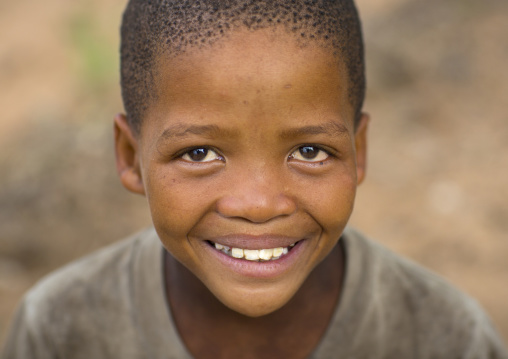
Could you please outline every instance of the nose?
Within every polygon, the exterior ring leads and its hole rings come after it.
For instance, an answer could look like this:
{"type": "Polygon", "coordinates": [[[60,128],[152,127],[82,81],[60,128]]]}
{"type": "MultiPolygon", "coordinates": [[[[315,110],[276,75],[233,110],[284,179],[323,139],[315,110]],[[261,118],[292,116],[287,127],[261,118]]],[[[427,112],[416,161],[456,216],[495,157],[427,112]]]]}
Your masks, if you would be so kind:
{"type": "Polygon", "coordinates": [[[287,186],[281,176],[274,175],[265,170],[254,170],[237,177],[230,177],[229,185],[224,194],[217,202],[217,211],[223,216],[229,218],[239,218],[247,220],[254,223],[263,223],[282,216],[288,216],[295,212],[297,207],[295,200],[289,195],[285,189],[287,186]]]}

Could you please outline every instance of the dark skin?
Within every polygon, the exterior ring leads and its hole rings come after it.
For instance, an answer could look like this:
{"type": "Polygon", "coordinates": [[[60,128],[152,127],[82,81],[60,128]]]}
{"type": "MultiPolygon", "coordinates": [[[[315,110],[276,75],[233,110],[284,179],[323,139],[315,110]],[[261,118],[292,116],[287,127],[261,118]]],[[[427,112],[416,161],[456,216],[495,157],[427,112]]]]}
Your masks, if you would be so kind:
{"type": "Polygon", "coordinates": [[[364,114],[355,126],[353,109],[348,99],[348,82],[345,67],[332,51],[311,43],[304,47],[283,31],[260,30],[253,32],[239,31],[208,49],[193,49],[173,59],[161,59],[157,79],[158,98],[147,111],[139,134],[132,131],[125,116],[119,114],[115,119],[117,165],[122,183],[130,191],[147,196],[155,229],[166,250],[165,269],[167,299],[183,342],[195,358],[305,358],[314,350],[323,337],[340,297],[344,268],[344,255],[338,242],[352,212],[357,185],[362,182],[365,174],[368,116],[364,114]],[[288,251],[284,258],[258,262],[228,255],[216,249],[217,244],[243,250],[258,251],[285,247],[288,251]]]}
{"type": "Polygon", "coordinates": [[[237,358],[292,358],[296,359],[308,357],[321,340],[332,317],[340,296],[344,273],[344,255],[342,246],[338,244],[329,255],[310,275],[295,295],[285,306],[270,314],[255,318],[245,316],[230,309],[224,305],[188,270],[166,252],[164,256],[166,295],[176,326],[187,348],[196,359],[237,358]]]}

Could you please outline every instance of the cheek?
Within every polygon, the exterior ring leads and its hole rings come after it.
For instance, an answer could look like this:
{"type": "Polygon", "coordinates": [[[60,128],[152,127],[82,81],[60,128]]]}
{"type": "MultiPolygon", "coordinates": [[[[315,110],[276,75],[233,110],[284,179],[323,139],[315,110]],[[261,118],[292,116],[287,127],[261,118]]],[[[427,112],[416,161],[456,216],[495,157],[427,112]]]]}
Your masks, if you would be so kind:
{"type": "Polygon", "coordinates": [[[322,227],[326,235],[337,236],[341,233],[348,221],[353,209],[356,192],[356,176],[350,171],[345,173],[339,173],[329,177],[325,180],[320,182],[319,186],[316,186],[312,193],[311,199],[312,203],[311,208],[311,213],[322,227]]]}
{"type": "Polygon", "coordinates": [[[177,251],[182,245],[182,243],[187,243],[186,239],[188,234],[201,216],[202,217],[206,207],[205,198],[202,193],[202,189],[198,192],[199,186],[195,186],[188,182],[173,176],[169,173],[156,173],[152,172],[146,182],[146,191],[153,222],[156,229],[165,247],[173,252],[177,251]]]}

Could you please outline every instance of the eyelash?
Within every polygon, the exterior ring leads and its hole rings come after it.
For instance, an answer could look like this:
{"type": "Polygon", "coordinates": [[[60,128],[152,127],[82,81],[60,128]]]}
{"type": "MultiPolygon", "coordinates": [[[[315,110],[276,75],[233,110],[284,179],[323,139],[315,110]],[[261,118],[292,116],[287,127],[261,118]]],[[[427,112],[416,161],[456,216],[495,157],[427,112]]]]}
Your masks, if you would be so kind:
{"type": "MultiPolygon", "coordinates": [[[[179,152],[175,157],[191,163],[205,163],[212,162],[217,159],[223,161],[224,157],[220,153],[219,151],[211,147],[205,146],[199,146],[185,149],[179,152]],[[217,155],[213,158],[205,161],[201,160],[192,160],[189,155],[193,152],[198,150],[206,150],[206,152],[203,159],[206,159],[211,151],[217,155]],[[186,160],[185,156],[189,156],[186,160]]],[[[309,163],[314,163],[326,161],[329,157],[333,156],[329,151],[319,146],[311,144],[305,144],[299,146],[291,152],[292,153],[288,156],[288,160],[294,160],[309,163]],[[315,158],[309,159],[305,159],[301,153],[301,150],[305,148],[313,148],[317,153],[315,157],[321,157],[324,153],[325,157],[316,159],[315,158]],[[297,158],[299,156],[302,158],[297,158]]]]}
{"type": "Polygon", "coordinates": [[[220,152],[215,149],[211,147],[205,146],[197,146],[199,147],[194,147],[185,149],[179,152],[175,157],[191,163],[205,163],[212,162],[217,159],[220,160],[224,160],[224,158],[220,153],[220,152]],[[199,150],[205,150],[206,152],[204,159],[209,155],[210,151],[214,152],[216,155],[214,158],[206,161],[198,160],[197,161],[190,159],[190,155],[193,151],[197,151],[199,150]],[[187,154],[189,157],[188,159],[184,158],[187,154]]]}
{"type": "Polygon", "coordinates": [[[312,144],[305,144],[297,147],[288,157],[288,159],[292,159],[303,162],[310,163],[316,163],[325,161],[331,157],[332,156],[333,156],[331,152],[325,149],[320,146],[312,144]],[[304,148],[313,148],[317,153],[315,157],[311,159],[304,159],[300,151],[304,148]],[[324,154],[325,156],[324,158],[315,158],[321,155],[324,154]],[[295,157],[299,155],[299,156],[303,158],[297,158],[295,157]]]}

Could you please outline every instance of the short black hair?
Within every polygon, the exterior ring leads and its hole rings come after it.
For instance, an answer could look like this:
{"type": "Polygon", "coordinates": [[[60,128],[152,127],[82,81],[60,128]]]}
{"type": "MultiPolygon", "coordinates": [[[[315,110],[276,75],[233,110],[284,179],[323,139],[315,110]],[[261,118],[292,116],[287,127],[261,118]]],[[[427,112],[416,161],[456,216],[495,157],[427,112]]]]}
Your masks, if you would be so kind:
{"type": "Polygon", "coordinates": [[[275,26],[283,26],[304,41],[317,41],[331,47],[343,58],[349,77],[349,100],[355,112],[355,122],[359,119],[365,95],[365,73],[363,41],[359,16],[353,0],[151,0],[130,0],[124,13],[121,29],[121,76],[122,96],[130,127],[139,134],[144,114],[155,97],[154,74],[154,66],[157,59],[161,54],[175,56],[189,48],[209,46],[229,32],[242,27],[253,30],[275,26]]]}

